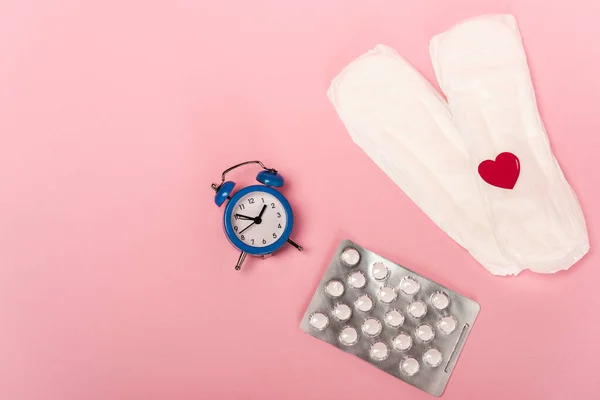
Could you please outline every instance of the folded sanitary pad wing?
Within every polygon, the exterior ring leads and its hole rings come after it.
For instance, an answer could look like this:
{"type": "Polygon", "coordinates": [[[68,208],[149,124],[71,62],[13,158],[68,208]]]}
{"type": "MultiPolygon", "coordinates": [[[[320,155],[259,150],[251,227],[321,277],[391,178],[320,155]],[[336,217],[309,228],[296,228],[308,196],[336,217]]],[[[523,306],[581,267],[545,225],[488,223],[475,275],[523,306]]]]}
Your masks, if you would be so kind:
{"type": "Polygon", "coordinates": [[[491,15],[468,20],[433,38],[431,42],[430,53],[438,81],[448,100],[449,107],[469,157],[471,171],[477,171],[477,165],[487,159],[493,159],[501,152],[511,152],[520,160],[520,174],[513,190],[508,190],[492,186],[481,179],[477,180],[496,237],[502,251],[523,269],[530,269],[536,272],[549,273],[568,268],[587,253],[589,246],[585,220],[576,195],[566,180],[552,152],[545,129],[538,111],[525,53],[515,19],[509,15],[491,15]]]}
{"type": "Polygon", "coordinates": [[[447,234],[466,249],[494,275],[514,275],[522,270],[511,260],[506,258],[499,248],[491,227],[484,201],[479,191],[477,176],[472,167],[460,134],[455,127],[446,104],[432,86],[405,60],[391,48],[380,45],[349,64],[332,82],[328,95],[342,121],[353,139],[386,174],[447,234]]]}

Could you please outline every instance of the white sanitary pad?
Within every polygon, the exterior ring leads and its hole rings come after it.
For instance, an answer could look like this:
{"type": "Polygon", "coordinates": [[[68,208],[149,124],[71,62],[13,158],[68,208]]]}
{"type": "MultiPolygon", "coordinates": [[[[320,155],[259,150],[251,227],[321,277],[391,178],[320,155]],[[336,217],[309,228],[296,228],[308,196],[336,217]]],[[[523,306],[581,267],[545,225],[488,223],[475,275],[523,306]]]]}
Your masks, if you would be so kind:
{"type": "Polygon", "coordinates": [[[328,94],[340,117],[353,139],[439,227],[465,248],[492,273],[498,275],[515,275],[524,269],[549,273],[568,268],[585,254],[589,248],[584,218],[576,197],[563,175],[553,155],[539,115],[524,53],[516,24],[512,16],[487,16],[464,22],[432,40],[431,53],[437,77],[448,98],[450,108],[432,86],[405,60],[391,48],[380,45],[352,62],[333,81],[328,94]],[[520,159],[521,172],[512,190],[491,186],[478,175],[478,165],[487,158],[492,160],[503,151],[512,153],[520,159]]]}

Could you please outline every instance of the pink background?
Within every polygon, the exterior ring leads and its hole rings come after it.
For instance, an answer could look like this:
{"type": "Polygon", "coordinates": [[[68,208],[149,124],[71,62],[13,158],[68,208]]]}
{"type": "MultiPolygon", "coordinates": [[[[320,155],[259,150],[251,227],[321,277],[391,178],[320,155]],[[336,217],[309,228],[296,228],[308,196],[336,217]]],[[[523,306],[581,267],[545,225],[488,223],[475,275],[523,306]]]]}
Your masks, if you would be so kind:
{"type": "MultiPolygon", "coordinates": [[[[600,2],[593,0],[301,0],[289,1],[123,0],[3,0],[0,7],[0,398],[8,400],[183,399],[431,399],[429,395],[301,332],[299,321],[338,242],[347,237],[479,301],[483,308],[447,388],[444,399],[584,399],[600,397],[599,296],[600,273],[598,252],[600,143],[600,45],[600,2]],[[512,12],[520,23],[544,120],[557,156],[586,213],[593,251],[570,271],[546,277],[525,272],[517,278],[492,277],[438,228],[352,143],[324,94],[330,81],[347,62],[380,42],[395,47],[431,80],[428,44],[430,37],[462,19],[490,12],[512,12]],[[222,210],[214,207],[211,185],[230,164],[256,157],[279,169],[287,179],[284,192],[294,206],[298,222],[292,237],[307,248],[303,254],[289,248],[268,260],[248,259],[241,273],[233,270],[238,255],[222,234],[222,210]]],[[[238,187],[253,182],[257,169],[236,172],[238,187]]]]}

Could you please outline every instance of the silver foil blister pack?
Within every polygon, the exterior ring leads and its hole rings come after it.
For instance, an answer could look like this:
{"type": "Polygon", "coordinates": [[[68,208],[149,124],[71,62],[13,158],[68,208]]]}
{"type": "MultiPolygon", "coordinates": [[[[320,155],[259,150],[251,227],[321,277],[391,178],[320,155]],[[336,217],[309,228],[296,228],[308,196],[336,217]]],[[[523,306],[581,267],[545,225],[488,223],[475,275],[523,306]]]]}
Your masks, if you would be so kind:
{"type": "Polygon", "coordinates": [[[376,367],[408,383],[435,396],[441,396],[480,309],[478,303],[436,283],[402,266],[380,256],[348,240],[344,240],[338,248],[315,293],[301,322],[301,329],[313,336],[367,361],[376,367]]]}

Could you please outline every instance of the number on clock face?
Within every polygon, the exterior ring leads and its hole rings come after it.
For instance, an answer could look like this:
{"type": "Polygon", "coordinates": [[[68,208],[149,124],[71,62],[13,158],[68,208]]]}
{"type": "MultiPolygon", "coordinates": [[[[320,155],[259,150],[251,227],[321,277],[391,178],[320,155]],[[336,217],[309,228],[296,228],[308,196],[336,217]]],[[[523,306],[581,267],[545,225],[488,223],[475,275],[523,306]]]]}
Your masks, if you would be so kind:
{"type": "Polygon", "coordinates": [[[252,192],[242,197],[236,202],[231,218],[231,224],[235,234],[242,242],[253,247],[265,247],[275,243],[285,230],[287,223],[287,216],[283,206],[277,198],[270,194],[263,192],[252,192]]]}

